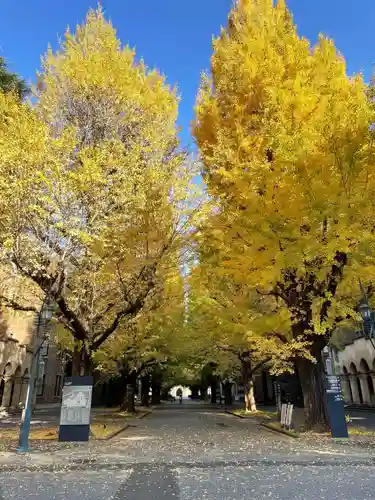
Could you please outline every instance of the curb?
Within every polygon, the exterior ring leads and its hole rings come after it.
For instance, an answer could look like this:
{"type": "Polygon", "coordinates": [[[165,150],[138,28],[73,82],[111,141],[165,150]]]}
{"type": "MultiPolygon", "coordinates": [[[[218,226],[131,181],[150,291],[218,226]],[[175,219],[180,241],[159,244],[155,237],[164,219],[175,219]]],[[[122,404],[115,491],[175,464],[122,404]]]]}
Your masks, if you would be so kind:
{"type": "MultiPolygon", "coordinates": [[[[93,434],[90,429],[90,437],[89,440],[98,441],[108,441],[112,439],[126,430],[130,427],[131,427],[131,424],[127,423],[124,426],[105,437],[101,438],[96,438],[94,432],[93,434]]],[[[149,411],[142,412],[142,413],[138,418],[137,416],[135,420],[139,420],[145,418],[151,414],[153,410],[149,410],[149,411]]]]}
{"type": "Polygon", "coordinates": [[[151,414],[152,412],[152,410],[144,412],[141,416],[137,417],[137,421],[138,420],[145,418],[151,414]]]}
{"type": "Polygon", "coordinates": [[[345,457],[341,456],[328,459],[317,459],[313,457],[306,459],[298,460],[282,457],[268,459],[256,457],[248,459],[230,461],[219,460],[206,462],[202,461],[192,462],[170,462],[172,461],[132,462],[119,460],[113,461],[101,461],[88,459],[74,460],[69,463],[58,461],[41,464],[34,463],[4,464],[1,468],[2,473],[46,472],[56,472],[85,471],[92,469],[97,471],[102,470],[119,470],[141,468],[145,463],[154,467],[159,465],[164,468],[173,468],[210,469],[220,467],[249,467],[270,466],[273,468],[277,465],[291,465],[295,467],[324,467],[348,465],[369,467],[375,465],[374,458],[364,455],[354,458],[349,455],[345,457]]]}
{"type": "Polygon", "coordinates": [[[241,419],[247,419],[247,417],[245,417],[239,414],[234,413],[234,412],[229,410],[225,410],[225,413],[229,414],[241,419]]]}
{"type": "Polygon", "coordinates": [[[351,411],[350,412],[373,413],[371,414],[375,413],[375,407],[371,406],[373,407],[367,406],[369,407],[365,407],[357,406],[359,407],[353,406],[346,406],[345,408],[345,412],[351,411]]]}
{"type": "Polygon", "coordinates": [[[104,438],[98,440],[110,441],[108,440],[110,440],[118,435],[124,431],[129,427],[129,424],[126,424],[125,426],[109,435],[104,438]]]}
{"type": "Polygon", "coordinates": [[[266,423],[262,422],[261,424],[260,422],[260,426],[277,433],[283,434],[293,438],[298,439],[300,438],[300,435],[296,433],[292,432],[282,428],[279,428],[271,424],[266,423]]]}
{"type": "MultiPolygon", "coordinates": [[[[95,439],[95,440],[102,441],[108,441],[112,439],[126,430],[130,427],[131,427],[131,424],[127,423],[122,428],[115,431],[109,435],[104,438],[95,439]]],[[[152,411],[148,411],[143,413],[141,413],[143,414],[136,418],[137,421],[146,417],[152,413],[152,411]]]]}

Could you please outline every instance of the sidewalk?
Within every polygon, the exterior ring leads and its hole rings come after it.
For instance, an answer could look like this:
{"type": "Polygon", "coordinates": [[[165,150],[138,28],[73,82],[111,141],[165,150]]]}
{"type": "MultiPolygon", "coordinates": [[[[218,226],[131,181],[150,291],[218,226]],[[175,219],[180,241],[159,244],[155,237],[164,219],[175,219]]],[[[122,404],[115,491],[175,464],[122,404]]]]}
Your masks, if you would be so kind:
{"type": "Polygon", "coordinates": [[[60,409],[61,405],[61,401],[57,403],[41,404],[37,404],[35,408],[35,411],[55,410],[56,410],[60,409]]]}
{"type": "Polygon", "coordinates": [[[131,466],[143,464],[185,466],[209,467],[234,464],[248,466],[252,465],[257,466],[267,463],[271,460],[273,464],[300,466],[309,464],[319,466],[342,466],[346,465],[361,466],[375,466],[373,450],[341,449],[322,450],[318,452],[302,446],[292,454],[290,449],[284,452],[276,451],[270,456],[267,452],[248,453],[224,454],[227,458],[211,455],[203,456],[200,449],[196,450],[193,456],[186,457],[172,453],[166,457],[156,454],[142,453],[142,447],[136,455],[133,449],[123,441],[110,443],[92,442],[83,444],[71,443],[59,443],[64,448],[33,451],[26,454],[19,454],[12,452],[0,452],[0,472],[64,472],[82,470],[100,470],[123,469],[131,466]]]}
{"type": "Polygon", "coordinates": [[[62,470],[73,470],[93,466],[104,468],[115,464],[120,465],[128,463],[121,459],[121,454],[114,452],[115,445],[101,442],[92,442],[85,443],[38,443],[38,449],[33,449],[29,453],[4,452],[0,452],[0,472],[10,472],[24,470],[41,470],[45,471],[62,470]]]}

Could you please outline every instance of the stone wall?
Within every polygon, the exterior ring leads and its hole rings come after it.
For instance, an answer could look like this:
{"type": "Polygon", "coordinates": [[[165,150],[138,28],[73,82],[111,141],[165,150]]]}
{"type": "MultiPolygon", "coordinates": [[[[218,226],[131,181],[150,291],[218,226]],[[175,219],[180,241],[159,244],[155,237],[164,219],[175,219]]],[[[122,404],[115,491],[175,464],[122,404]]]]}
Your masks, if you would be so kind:
{"type": "Polygon", "coordinates": [[[347,404],[375,405],[375,348],[371,340],[361,337],[355,339],[341,351],[336,352],[336,358],[335,362],[336,368],[336,373],[340,374],[344,399],[347,404]]]}
{"type": "Polygon", "coordinates": [[[12,337],[4,336],[0,342],[0,408],[19,408],[20,404],[24,404],[26,396],[26,390],[28,382],[28,376],[32,353],[30,347],[20,344],[18,340],[12,337]]]}
{"type": "MultiPolygon", "coordinates": [[[[0,337],[0,409],[7,409],[16,410],[23,406],[25,402],[32,356],[32,345],[35,327],[35,313],[25,313],[9,312],[2,316],[2,329],[0,337]]],[[[51,344],[48,349],[46,356],[43,356],[41,351],[39,358],[39,378],[36,382],[36,387],[34,395],[34,402],[41,404],[57,402],[61,399],[61,391],[64,375],[64,365],[58,356],[57,347],[51,344]]]]}

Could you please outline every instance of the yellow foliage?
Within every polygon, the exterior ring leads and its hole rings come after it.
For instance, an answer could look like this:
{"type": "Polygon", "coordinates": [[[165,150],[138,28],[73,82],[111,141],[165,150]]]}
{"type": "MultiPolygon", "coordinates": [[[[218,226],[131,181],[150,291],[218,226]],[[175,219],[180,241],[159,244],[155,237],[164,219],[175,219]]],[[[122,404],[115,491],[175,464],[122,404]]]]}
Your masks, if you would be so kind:
{"type": "Polygon", "coordinates": [[[21,104],[11,95],[0,94],[0,180],[2,192],[0,196],[0,230],[5,258],[14,265],[20,275],[29,279],[44,293],[51,293],[60,310],[60,318],[65,328],[90,351],[94,351],[120,327],[127,332],[126,320],[132,321],[145,305],[152,291],[165,281],[170,267],[175,265],[182,248],[187,245],[195,216],[199,213],[198,190],[190,189],[196,172],[195,162],[180,150],[177,135],[178,97],[156,70],[149,71],[144,63],[136,61],[134,51],[121,45],[112,26],[99,9],[88,13],[86,22],[73,34],[68,31],[58,51],[54,53],[50,47],[45,57],[35,93],[35,106],[21,104]]]}
{"type": "Polygon", "coordinates": [[[201,356],[218,364],[217,372],[227,377],[229,373],[240,374],[241,365],[239,357],[249,351],[253,367],[263,362],[272,373],[278,373],[286,371],[293,371],[293,359],[297,356],[311,357],[309,353],[310,343],[302,339],[292,337],[290,330],[290,319],[284,308],[279,307],[274,298],[261,296],[246,286],[237,284],[227,276],[225,278],[217,277],[214,266],[209,266],[207,260],[203,254],[200,259],[205,262],[194,269],[190,281],[188,325],[192,348],[192,356],[194,351],[194,339],[198,340],[195,346],[195,357],[201,356]]]}
{"type": "Polygon", "coordinates": [[[197,102],[193,132],[202,157],[204,175],[212,200],[217,206],[202,233],[203,239],[218,258],[217,273],[254,292],[278,300],[277,314],[267,313],[258,316],[255,321],[258,331],[291,331],[294,340],[310,341],[320,337],[319,344],[310,351],[315,355],[325,345],[332,329],[344,318],[353,313],[354,297],[350,299],[347,292],[360,275],[373,279],[375,244],[373,225],[375,218],[375,176],[373,139],[371,130],[374,114],[362,76],[347,77],[344,58],[336,51],[333,42],[321,36],[314,48],[307,40],[299,36],[283,1],[274,3],[270,0],[239,0],[231,13],[228,26],[214,42],[214,50],[211,61],[211,74],[204,76],[197,102]]]}

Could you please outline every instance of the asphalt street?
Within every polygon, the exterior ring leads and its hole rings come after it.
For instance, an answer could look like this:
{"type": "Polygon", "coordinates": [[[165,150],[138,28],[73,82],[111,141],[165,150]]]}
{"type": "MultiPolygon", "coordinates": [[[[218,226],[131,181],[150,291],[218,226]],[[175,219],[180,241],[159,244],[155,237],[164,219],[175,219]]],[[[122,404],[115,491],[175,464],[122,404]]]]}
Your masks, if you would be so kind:
{"type": "Polygon", "coordinates": [[[308,465],[302,467],[283,465],[272,466],[224,467],[201,468],[193,467],[161,467],[150,465],[145,467],[137,467],[119,471],[86,471],[67,473],[25,473],[14,476],[8,475],[2,477],[2,500],[15,499],[61,500],[65,499],[118,500],[243,500],[253,498],[258,500],[273,499],[299,499],[303,500],[332,499],[375,499],[375,484],[372,467],[354,466],[344,468],[337,466],[327,469],[323,467],[308,465]]]}
{"type": "MultiPolygon", "coordinates": [[[[50,457],[50,467],[27,471],[23,468],[0,466],[0,498],[6,500],[36,499],[45,500],[107,499],[116,500],[239,500],[253,498],[258,500],[269,499],[337,499],[364,500],[375,499],[374,461],[371,452],[366,456],[353,453],[352,449],[333,445],[304,445],[291,438],[270,432],[249,421],[245,421],[206,406],[189,404],[181,405],[176,404],[163,407],[157,410],[148,418],[138,421],[117,438],[99,449],[91,448],[90,461],[77,466],[73,465],[79,451],[70,450],[50,457]]],[[[36,464],[38,458],[32,457],[36,464]]]]}

